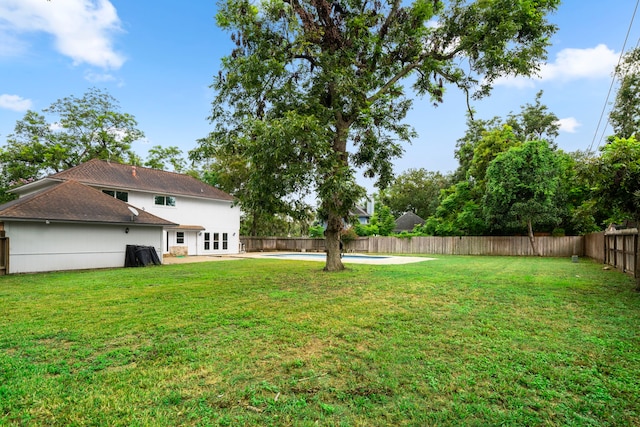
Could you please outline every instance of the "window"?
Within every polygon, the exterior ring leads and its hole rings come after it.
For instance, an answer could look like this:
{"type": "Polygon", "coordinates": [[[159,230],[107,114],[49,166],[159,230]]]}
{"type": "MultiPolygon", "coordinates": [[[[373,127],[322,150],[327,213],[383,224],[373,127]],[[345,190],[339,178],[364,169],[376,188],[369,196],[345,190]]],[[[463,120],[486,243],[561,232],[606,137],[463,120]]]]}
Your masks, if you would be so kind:
{"type": "Polygon", "coordinates": [[[102,190],[102,192],[108,195],[116,198],[122,201],[127,202],[128,202],[128,192],[112,190],[102,190]]]}
{"type": "Polygon", "coordinates": [[[177,244],[184,244],[184,232],[177,232],[176,235],[176,240],[177,244]]]}
{"type": "Polygon", "coordinates": [[[210,238],[210,234],[209,232],[205,232],[204,235],[204,250],[210,250],[211,245],[210,238]]]}
{"type": "Polygon", "coordinates": [[[219,250],[219,233],[214,233],[213,236],[213,249],[215,250],[219,250]]]}
{"type": "Polygon", "coordinates": [[[228,235],[227,233],[223,233],[222,236],[222,248],[223,250],[227,250],[228,248],[228,235]]]}
{"type": "Polygon", "coordinates": [[[175,197],[171,196],[155,196],[154,201],[155,205],[168,206],[176,206],[176,201],[175,197]]]}

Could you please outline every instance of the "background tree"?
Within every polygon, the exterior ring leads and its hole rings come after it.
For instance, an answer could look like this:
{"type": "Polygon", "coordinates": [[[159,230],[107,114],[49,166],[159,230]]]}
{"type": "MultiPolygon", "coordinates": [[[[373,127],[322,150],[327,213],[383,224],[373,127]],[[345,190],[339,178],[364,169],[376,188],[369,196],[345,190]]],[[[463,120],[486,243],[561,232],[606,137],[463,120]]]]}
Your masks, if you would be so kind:
{"type": "Polygon", "coordinates": [[[623,138],[629,138],[632,136],[637,135],[640,128],[640,47],[635,49],[625,54],[622,61],[616,68],[616,75],[620,82],[614,105],[609,117],[616,136],[623,138]]]}
{"type": "Polygon", "coordinates": [[[502,123],[500,117],[495,117],[489,120],[474,118],[468,113],[466,122],[467,128],[464,136],[457,140],[454,156],[458,161],[459,165],[453,175],[453,182],[456,183],[464,181],[468,179],[468,174],[472,164],[474,156],[474,151],[476,146],[483,137],[486,131],[500,127],[502,123]]]}
{"type": "Polygon", "coordinates": [[[144,162],[144,166],[156,169],[165,170],[169,170],[169,165],[171,166],[171,170],[178,173],[183,173],[186,169],[186,163],[183,152],[176,146],[164,147],[157,145],[149,149],[146,161],[144,162]]]}
{"type": "MultiPolygon", "coordinates": [[[[245,0],[228,0],[219,4],[218,25],[231,32],[237,47],[222,62],[222,70],[213,84],[217,92],[212,115],[218,134],[234,134],[234,140],[213,138],[207,141],[226,149],[257,144],[259,149],[242,151],[253,168],[260,168],[268,176],[275,172],[286,194],[275,194],[286,203],[296,201],[290,194],[303,188],[311,189],[318,197],[327,220],[326,240],[327,256],[326,270],[340,270],[344,268],[340,259],[339,238],[345,219],[364,192],[356,183],[355,168],[361,168],[366,176],[377,178],[377,187],[382,189],[392,180],[392,161],[402,154],[402,144],[414,136],[410,127],[402,123],[412,102],[405,94],[405,81],[412,77],[417,94],[430,96],[434,102],[442,102],[445,83],[453,84],[475,96],[487,95],[495,79],[506,74],[530,75],[536,71],[555,28],[546,21],[546,14],[558,8],[559,0],[450,1],[422,0],[406,3],[397,0],[379,1],[273,0],[259,4],[245,0]]],[[[263,187],[264,180],[249,180],[256,191],[273,191],[263,187]]]]}
{"type": "Polygon", "coordinates": [[[425,234],[441,236],[482,235],[487,231],[487,227],[482,210],[481,197],[477,193],[476,188],[470,181],[461,181],[446,189],[441,192],[441,200],[439,205],[436,210],[435,214],[427,219],[422,229],[425,234]]]}
{"type": "Polygon", "coordinates": [[[593,156],[589,153],[578,151],[571,153],[565,153],[561,151],[556,151],[558,157],[560,174],[559,188],[556,194],[556,204],[559,208],[560,224],[562,230],[557,230],[568,235],[579,235],[598,231],[602,228],[597,224],[602,223],[602,214],[592,200],[592,180],[587,180],[593,169],[593,156]]]}
{"type": "Polygon", "coordinates": [[[488,164],[499,152],[506,151],[514,141],[523,142],[533,140],[546,140],[552,147],[556,147],[554,140],[558,135],[559,126],[558,117],[553,113],[548,111],[548,107],[540,102],[544,92],[540,91],[536,94],[535,104],[526,104],[522,106],[519,114],[509,113],[506,119],[495,117],[488,120],[474,119],[470,114],[467,119],[467,129],[464,136],[457,141],[455,153],[459,166],[454,175],[455,183],[468,179],[470,174],[475,181],[482,180],[488,164]],[[495,132],[500,128],[504,133],[506,125],[510,131],[509,135],[505,134],[496,141],[487,140],[487,132],[495,132]],[[479,148],[482,144],[485,147],[479,148]]]}
{"type": "Polygon", "coordinates": [[[518,140],[512,128],[505,124],[501,126],[484,132],[481,138],[474,147],[473,156],[468,173],[468,178],[478,188],[480,193],[484,193],[486,174],[489,165],[497,156],[515,146],[519,145],[524,141],[518,140]]]}
{"type": "Polygon", "coordinates": [[[391,235],[396,225],[395,220],[390,208],[387,206],[376,204],[376,208],[374,213],[370,220],[369,224],[356,223],[353,228],[358,236],[375,236],[373,235],[387,236],[391,235]]]}
{"type": "MultiPolygon", "coordinates": [[[[467,120],[467,129],[464,136],[458,140],[455,155],[459,162],[459,167],[453,175],[451,187],[441,193],[440,203],[433,216],[427,220],[422,229],[427,235],[481,235],[487,233],[489,229],[482,212],[483,199],[486,192],[486,176],[487,168],[496,157],[514,147],[518,146],[532,138],[539,138],[548,143],[550,147],[555,148],[554,139],[558,133],[558,117],[549,111],[547,107],[541,103],[542,92],[537,92],[534,104],[526,104],[522,106],[519,114],[510,113],[506,119],[495,117],[489,120],[475,119],[470,115],[467,120]]],[[[571,192],[573,198],[566,198],[567,202],[575,199],[576,194],[571,192]]],[[[571,215],[567,212],[564,216],[568,222],[571,215]]],[[[562,199],[564,193],[558,192],[557,197],[562,199]]],[[[567,170],[567,177],[571,174],[567,170]]],[[[568,187],[565,194],[569,194],[568,187]]]]}
{"type": "Polygon", "coordinates": [[[525,141],[543,140],[547,142],[554,148],[556,148],[554,141],[559,133],[559,119],[555,114],[549,111],[547,106],[541,103],[541,98],[544,91],[539,91],[536,95],[535,104],[526,104],[521,107],[521,112],[517,115],[510,113],[505,123],[510,126],[518,140],[525,141]]]}
{"type": "Polygon", "coordinates": [[[414,213],[424,219],[428,218],[434,214],[439,202],[440,191],[449,186],[450,178],[438,172],[433,172],[421,168],[419,169],[410,169],[402,173],[395,178],[391,184],[381,195],[382,203],[390,208],[392,214],[396,218],[409,211],[414,213]]]}
{"type": "Polygon", "coordinates": [[[111,160],[121,162],[136,162],[140,159],[131,151],[131,144],[145,135],[137,127],[137,122],[132,115],[120,112],[118,101],[107,93],[93,87],[80,98],[71,96],[58,100],[44,110],[42,114],[29,110],[16,124],[14,132],[7,137],[7,145],[0,150],[0,158],[4,180],[9,187],[40,178],[51,173],[59,172],[94,158],[111,160]]]}
{"type": "Polygon", "coordinates": [[[640,223],[640,143],[635,137],[625,138],[614,137],[612,141],[601,148],[602,152],[595,165],[595,171],[593,183],[594,187],[593,195],[600,204],[609,207],[610,216],[606,220],[607,224],[612,223],[623,223],[627,221],[640,223]]]}
{"type": "Polygon", "coordinates": [[[534,227],[541,225],[556,225],[559,221],[557,201],[556,195],[560,185],[560,167],[558,158],[555,152],[551,149],[546,141],[530,141],[519,146],[513,147],[500,155],[492,162],[487,170],[486,194],[484,200],[484,210],[489,226],[494,230],[517,229],[526,227],[534,254],[539,255],[534,236],[534,227]]]}

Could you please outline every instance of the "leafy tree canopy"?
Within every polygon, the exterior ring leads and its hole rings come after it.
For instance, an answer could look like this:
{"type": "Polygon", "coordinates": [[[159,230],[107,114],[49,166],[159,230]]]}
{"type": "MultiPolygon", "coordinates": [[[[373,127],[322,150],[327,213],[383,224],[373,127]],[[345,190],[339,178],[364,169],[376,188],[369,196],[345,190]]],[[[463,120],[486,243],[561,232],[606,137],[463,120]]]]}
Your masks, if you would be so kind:
{"type": "Polygon", "coordinates": [[[316,194],[327,217],[327,270],[335,271],[343,268],[339,255],[339,237],[345,219],[364,192],[356,183],[355,170],[359,167],[367,177],[376,177],[379,188],[383,188],[392,180],[392,161],[402,154],[402,144],[413,139],[414,131],[403,121],[412,102],[403,83],[412,77],[415,94],[429,96],[435,103],[443,101],[446,85],[454,85],[477,97],[488,94],[495,79],[505,75],[532,75],[545,57],[550,35],[557,29],[546,21],[546,15],[558,8],[559,0],[446,1],[418,0],[408,3],[399,0],[375,1],[347,0],[271,0],[257,3],[246,0],[226,0],[219,4],[218,25],[230,32],[236,46],[229,56],[223,58],[220,74],[213,84],[217,92],[211,118],[217,128],[192,155],[203,157],[224,152],[238,154],[245,159],[250,175],[240,202],[255,203],[265,191],[273,195],[266,208],[274,213],[283,208],[276,200],[290,205],[312,191],[316,194]]]}
{"type": "Polygon", "coordinates": [[[546,141],[530,141],[518,146],[514,147],[499,155],[492,161],[487,170],[486,193],[484,199],[484,210],[488,223],[494,230],[505,227],[515,229],[525,226],[528,231],[533,251],[538,254],[534,239],[533,227],[544,224],[556,224],[560,221],[556,195],[560,185],[560,166],[557,153],[551,149],[546,141]]]}
{"type": "Polygon", "coordinates": [[[168,170],[170,166],[173,171],[178,173],[182,173],[186,171],[186,161],[184,158],[183,152],[177,146],[164,147],[157,145],[149,149],[146,161],[144,162],[144,166],[156,169],[164,170],[168,170]]]}
{"type": "Polygon", "coordinates": [[[540,102],[544,92],[540,91],[536,94],[535,104],[526,104],[522,106],[519,114],[510,113],[505,120],[499,117],[495,117],[489,120],[475,119],[470,115],[467,120],[467,130],[462,138],[458,140],[455,155],[460,165],[454,176],[457,181],[465,180],[471,175],[474,179],[482,181],[488,163],[500,152],[504,151],[514,144],[534,140],[545,140],[555,148],[554,141],[558,134],[559,125],[558,118],[554,113],[548,111],[548,107],[540,102]],[[493,136],[501,136],[499,144],[493,137],[493,145],[487,135],[488,132],[498,132],[498,129],[502,129],[501,135],[498,133],[493,136]],[[504,131],[508,125],[509,132],[504,131]]]}
{"type": "Polygon", "coordinates": [[[427,218],[434,214],[439,202],[440,191],[449,186],[449,177],[445,176],[438,172],[434,172],[422,169],[410,169],[402,173],[395,178],[391,184],[381,195],[383,204],[390,208],[392,213],[396,218],[409,211],[414,213],[422,218],[427,218]]]}
{"type": "Polygon", "coordinates": [[[80,98],[71,96],[58,100],[44,110],[42,114],[28,110],[23,119],[17,122],[13,133],[7,137],[7,145],[0,150],[0,159],[3,169],[3,177],[7,186],[15,186],[44,176],[48,174],[58,172],[95,158],[124,162],[139,159],[131,150],[131,144],[145,135],[137,127],[137,122],[132,115],[120,112],[119,104],[111,95],[93,87],[80,98]]]}
{"type": "Polygon", "coordinates": [[[612,216],[607,221],[619,223],[628,220],[640,223],[640,143],[635,137],[625,138],[615,137],[612,141],[601,148],[602,152],[595,166],[594,195],[603,204],[610,207],[612,216]]]}
{"type": "Polygon", "coordinates": [[[616,75],[621,83],[618,89],[614,106],[610,114],[610,121],[614,129],[615,135],[621,138],[629,138],[633,136],[637,136],[640,128],[640,46],[624,55],[623,59],[620,64],[616,67],[616,75]]]}
{"type": "Polygon", "coordinates": [[[544,91],[539,91],[536,95],[535,104],[526,104],[521,107],[521,112],[517,115],[510,113],[506,122],[512,129],[517,139],[523,142],[527,141],[542,140],[547,142],[555,148],[555,144],[553,142],[558,135],[560,126],[558,117],[553,113],[548,111],[548,107],[540,102],[544,91]]]}

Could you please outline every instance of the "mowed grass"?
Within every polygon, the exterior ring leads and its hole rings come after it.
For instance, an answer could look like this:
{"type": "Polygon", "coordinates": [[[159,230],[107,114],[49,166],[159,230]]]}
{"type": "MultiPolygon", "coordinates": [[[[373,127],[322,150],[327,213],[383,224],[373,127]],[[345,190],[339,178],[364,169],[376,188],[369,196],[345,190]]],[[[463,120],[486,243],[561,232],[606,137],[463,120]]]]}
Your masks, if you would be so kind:
{"type": "Polygon", "coordinates": [[[436,261],[390,266],[350,265],[346,272],[328,274],[321,271],[322,263],[263,259],[79,272],[0,277],[0,425],[117,425],[136,426],[215,425],[429,426],[541,425],[616,426],[640,425],[640,295],[634,289],[633,279],[587,260],[498,257],[439,257],[436,261]]]}

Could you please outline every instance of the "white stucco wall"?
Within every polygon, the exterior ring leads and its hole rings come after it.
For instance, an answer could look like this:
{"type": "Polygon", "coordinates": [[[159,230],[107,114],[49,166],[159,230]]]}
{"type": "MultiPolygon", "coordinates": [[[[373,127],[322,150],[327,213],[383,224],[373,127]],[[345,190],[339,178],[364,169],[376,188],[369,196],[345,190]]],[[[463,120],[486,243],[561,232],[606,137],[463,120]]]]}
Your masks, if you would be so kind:
{"type": "MultiPolygon", "coordinates": [[[[221,201],[180,196],[176,196],[176,206],[159,206],[154,204],[155,194],[129,191],[128,203],[149,213],[178,224],[185,225],[202,226],[205,230],[197,231],[184,231],[185,239],[183,245],[189,247],[189,255],[200,255],[235,254],[239,252],[240,208],[229,201],[221,201]],[[227,243],[227,249],[223,249],[221,240],[217,251],[211,241],[209,250],[204,249],[204,239],[205,233],[209,233],[211,240],[216,232],[220,239],[225,232],[228,238],[227,243]]],[[[175,239],[175,229],[164,233],[162,251],[158,253],[167,253],[167,247],[178,245],[175,239]]]]}
{"type": "Polygon", "coordinates": [[[4,229],[10,242],[9,257],[9,273],[17,273],[80,269],[124,267],[126,245],[154,246],[161,259],[162,227],[137,226],[133,225],[129,226],[129,233],[125,233],[126,225],[109,225],[70,223],[19,222],[4,221],[4,229]]]}

